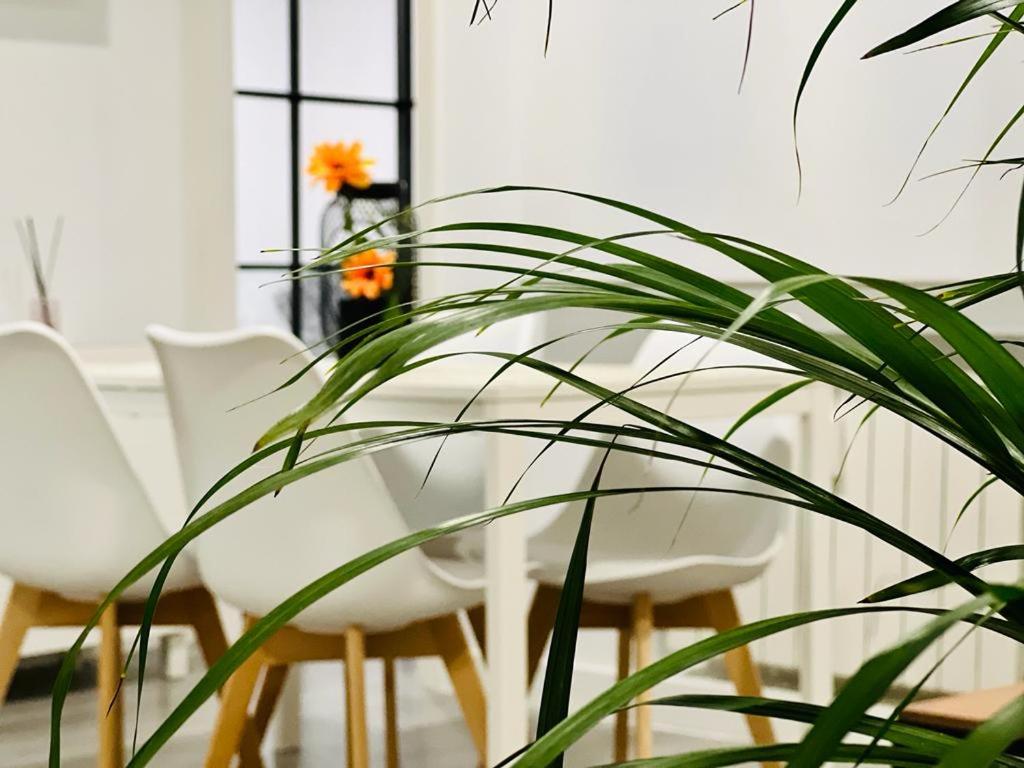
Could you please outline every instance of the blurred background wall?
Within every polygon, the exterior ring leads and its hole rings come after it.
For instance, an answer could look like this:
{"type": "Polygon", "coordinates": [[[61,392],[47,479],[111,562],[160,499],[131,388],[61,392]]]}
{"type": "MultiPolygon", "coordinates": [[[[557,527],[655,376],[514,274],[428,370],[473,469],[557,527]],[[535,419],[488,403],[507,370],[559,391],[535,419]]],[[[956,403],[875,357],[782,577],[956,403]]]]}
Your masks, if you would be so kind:
{"type": "Polygon", "coordinates": [[[55,283],[63,329],[74,342],[107,344],[140,340],[144,324],[157,321],[194,328],[230,325],[234,319],[232,202],[230,4],[193,0],[1,0],[0,5],[0,93],[3,99],[0,145],[0,322],[24,317],[31,292],[28,275],[13,226],[14,216],[34,215],[45,245],[57,214],[65,217],[63,245],[55,283]]]}

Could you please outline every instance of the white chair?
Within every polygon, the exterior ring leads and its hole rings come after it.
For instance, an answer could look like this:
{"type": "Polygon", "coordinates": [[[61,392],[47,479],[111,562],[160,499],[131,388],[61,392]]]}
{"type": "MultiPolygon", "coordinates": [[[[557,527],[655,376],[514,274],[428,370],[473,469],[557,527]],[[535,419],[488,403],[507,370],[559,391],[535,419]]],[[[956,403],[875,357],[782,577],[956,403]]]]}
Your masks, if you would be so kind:
{"type": "MultiPolygon", "coordinates": [[[[419,530],[462,515],[480,512],[485,508],[485,437],[477,433],[464,433],[447,439],[439,456],[440,439],[405,444],[374,454],[373,458],[411,529],[419,530]],[[428,482],[423,486],[429,468],[428,482]]],[[[518,354],[531,349],[542,341],[541,317],[531,315],[497,323],[478,332],[470,332],[441,343],[429,350],[422,358],[451,353],[498,352],[518,354]]],[[[410,403],[405,414],[395,412],[393,404],[389,403],[387,412],[376,409],[373,398],[367,398],[354,410],[360,420],[409,418],[444,423],[456,419],[459,407],[449,403],[425,402],[410,403]]],[[[482,386],[504,361],[484,355],[460,354],[454,357],[429,363],[428,368],[432,375],[443,377],[446,371],[472,368],[482,386]]],[[[479,530],[471,530],[461,534],[433,541],[424,546],[424,551],[437,558],[456,558],[460,540],[483,541],[479,530]]],[[[471,411],[463,420],[470,420],[475,416],[471,411]]]]}
{"type": "MultiPolygon", "coordinates": [[[[651,664],[651,636],[655,629],[694,627],[723,631],[741,624],[731,588],[760,576],[781,548],[784,506],[765,499],[704,492],[691,499],[690,493],[650,493],[639,498],[611,497],[598,500],[591,534],[581,627],[617,629],[619,634],[618,671],[620,679],[630,672],[631,652],[638,668],[651,664]]],[[[529,616],[529,671],[534,676],[552,628],[567,563],[577,535],[583,504],[566,507],[529,542],[529,554],[539,586],[529,616]]],[[[603,487],[656,486],[697,486],[701,480],[702,468],[632,453],[612,452],[600,481],[603,487]]],[[[783,467],[790,461],[785,426],[769,419],[744,428],[743,447],[783,467]]],[[[639,377],[689,340],[684,334],[657,331],[646,340],[634,358],[639,377]]],[[[760,695],[760,680],[747,647],[725,654],[727,670],[740,695],[760,695]]],[[[766,358],[729,345],[720,345],[702,365],[763,364],[766,358]]],[[[700,339],[651,375],[656,376],[693,367],[708,348],[709,341],[700,339]]],[[[636,708],[635,758],[651,756],[652,738],[649,707],[636,708]]],[[[706,487],[746,491],[766,489],[753,482],[711,470],[703,481],[706,487]]],[[[621,711],[616,719],[615,760],[626,760],[628,749],[628,711],[621,711]]],[[[753,738],[759,745],[774,742],[770,720],[747,717],[753,738]]],[[[604,452],[595,451],[574,487],[588,487],[604,452]]],[[[552,451],[551,462],[565,468],[573,464],[558,457],[561,446],[552,451]]],[[[523,498],[545,491],[532,483],[525,484],[523,498]]],[[[704,424],[708,430],[721,432],[728,424],[704,424]]]]}
{"type": "MultiPolygon", "coordinates": [[[[4,701],[26,632],[33,627],[82,626],[90,619],[99,602],[136,563],[168,537],[113,431],[107,412],[94,386],[84,376],[78,358],[63,338],[42,324],[20,323],[0,328],[0,486],[4,488],[3,534],[0,538],[0,571],[14,581],[0,627],[0,702],[4,701]]],[[[114,701],[121,674],[120,627],[138,625],[156,570],[125,591],[121,601],[102,614],[97,704],[100,739],[98,764],[103,768],[123,765],[122,710],[119,697],[114,701]]],[[[193,625],[208,664],[222,654],[227,646],[213,600],[202,586],[194,560],[183,552],[168,579],[155,617],[157,624],[193,625]]],[[[255,754],[255,743],[247,739],[247,761],[255,754]]]]}
{"type": "MultiPolygon", "coordinates": [[[[289,664],[306,660],[341,659],[345,661],[349,766],[364,767],[368,761],[364,692],[363,661],[368,656],[385,660],[388,765],[398,764],[393,659],[410,656],[441,655],[482,761],[485,753],[485,698],[456,613],[482,603],[482,585],[448,575],[416,548],[370,570],[306,609],[239,668],[231,679],[205,765],[226,767],[235,753],[260,671],[266,669],[255,716],[259,729],[265,725],[289,664]]],[[[263,615],[305,585],[359,555],[410,532],[373,462],[361,457],[306,478],[243,509],[198,538],[196,555],[202,577],[214,594],[253,618],[263,615]]],[[[262,431],[317,392],[324,379],[314,368],[293,385],[262,399],[252,399],[276,389],[310,360],[295,338],[272,329],[206,334],[189,334],[153,327],[148,332],[162,365],[188,496],[197,500],[217,479],[247,456],[262,431]]],[[[214,497],[215,501],[280,468],[284,456],[280,453],[249,470],[214,497]]],[[[313,452],[358,438],[350,431],[341,438],[316,441],[313,452]]]]}

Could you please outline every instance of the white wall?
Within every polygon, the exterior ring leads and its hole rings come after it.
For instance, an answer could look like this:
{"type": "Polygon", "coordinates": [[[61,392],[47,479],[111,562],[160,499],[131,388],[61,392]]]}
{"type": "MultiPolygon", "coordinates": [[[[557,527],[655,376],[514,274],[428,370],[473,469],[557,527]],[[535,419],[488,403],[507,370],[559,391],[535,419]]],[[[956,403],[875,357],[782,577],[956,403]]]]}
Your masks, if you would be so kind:
{"type": "MultiPolygon", "coordinates": [[[[799,129],[806,178],[799,206],[791,129],[792,101],[801,70],[816,36],[838,4],[799,0],[758,4],[751,64],[742,94],[736,95],[746,27],[745,8],[714,22],[710,17],[728,4],[671,0],[562,0],[556,4],[551,47],[546,59],[541,55],[547,3],[498,3],[494,20],[471,29],[467,25],[471,2],[421,0],[416,5],[420,29],[419,157],[418,194],[422,198],[498,183],[523,182],[557,185],[606,194],[655,208],[705,228],[744,235],[781,247],[834,271],[859,274],[870,272],[917,280],[945,279],[1010,268],[1017,183],[985,174],[948,222],[927,238],[916,236],[940,219],[965,178],[957,174],[915,184],[895,206],[883,207],[898,187],[921,141],[986,41],[980,41],[907,56],[898,54],[863,63],[858,58],[870,47],[922,17],[928,4],[863,4],[857,7],[826,53],[807,93],[799,129]]],[[[1021,55],[1007,44],[969,92],[920,167],[920,176],[980,155],[1019,104],[999,96],[1021,55]]],[[[601,235],[638,228],[600,210],[538,195],[498,206],[492,197],[435,213],[434,219],[505,212],[601,235]]],[[[715,275],[744,280],[748,274],[703,252],[684,256],[715,275]]],[[[422,279],[428,294],[452,288],[455,277],[422,279]]]]}
{"type": "Polygon", "coordinates": [[[43,0],[0,5],[0,89],[5,101],[0,136],[0,322],[25,317],[32,290],[12,223],[14,217],[31,213],[42,226],[46,240],[56,214],[65,215],[64,241],[55,283],[64,332],[75,342],[108,344],[141,340],[143,327],[151,321],[198,328],[231,325],[234,317],[232,188],[230,16],[228,4],[188,0],[43,0]]]}
{"type": "MultiPolygon", "coordinates": [[[[789,120],[792,96],[806,55],[833,5],[800,0],[758,6],[751,66],[743,93],[735,95],[745,30],[744,9],[712,23],[713,4],[650,0],[640,6],[619,0],[563,0],[557,5],[551,51],[542,57],[545,3],[498,5],[494,21],[468,28],[469,1],[415,0],[417,101],[417,197],[422,198],[501,182],[546,183],[605,193],[654,207],[708,228],[741,233],[791,250],[834,271],[878,272],[922,281],[1004,269],[1010,264],[1015,184],[986,174],[948,222],[928,238],[916,236],[940,217],[963,179],[953,175],[914,185],[897,205],[882,207],[898,185],[920,141],[983,42],[860,63],[858,54],[923,11],[919,8],[859,7],[833,42],[808,92],[800,129],[806,172],[804,197],[798,206],[789,120]]],[[[47,227],[59,211],[68,219],[57,287],[66,333],[78,342],[132,341],[150,320],[199,327],[233,322],[230,5],[188,0],[37,0],[0,6],[0,82],[5,102],[0,131],[0,321],[25,316],[31,290],[10,219],[31,212],[47,227]]],[[[980,153],[1015,106],[999,98],[999,78],[1017,61],[1008,44],[939,136],[920,171],[934,171],[980,153]]],[[[482,215],[553,221],[600,234],[631,226],[597,209],[543,196],[467,201],[433,213],[432,219],[482,215]]],[[[434,272],[422,276],[423,291],[432,295],[475,282],[466,275],[434,272]]],[[[684,256],[715,274],[744,280],[744,272],[705,253],[684,256]]]]}

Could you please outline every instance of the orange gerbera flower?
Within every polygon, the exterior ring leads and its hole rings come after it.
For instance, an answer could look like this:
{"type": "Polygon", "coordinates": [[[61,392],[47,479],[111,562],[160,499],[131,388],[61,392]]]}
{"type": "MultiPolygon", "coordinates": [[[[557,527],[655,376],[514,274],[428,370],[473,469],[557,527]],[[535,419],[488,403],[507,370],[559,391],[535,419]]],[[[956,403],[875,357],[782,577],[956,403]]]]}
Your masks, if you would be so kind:
{"type": "Polygon", "coordinates": [[[378,299],[382,293],[391,289],[394,281],[393,269],[392,265],[395,260],[395,252],[374,249],[351,255],[343,261],[344,272],[341,277],[341,286],[351,298],[378,299]]]}
{"type": "Polygon", "coordinates": [[[337,192],[346,184],[358,189],[364,189],[370,186],[372,180],[367,168],[375,163],[373,159],[362,157],[362,142],[355,141],[350,144],[343,142],[332,143],[326,142],[316,146],[308,164],[307,173],[314,178],[314,182],[319,181],[323,183],[326,190],[330,192],[337,192]]]}

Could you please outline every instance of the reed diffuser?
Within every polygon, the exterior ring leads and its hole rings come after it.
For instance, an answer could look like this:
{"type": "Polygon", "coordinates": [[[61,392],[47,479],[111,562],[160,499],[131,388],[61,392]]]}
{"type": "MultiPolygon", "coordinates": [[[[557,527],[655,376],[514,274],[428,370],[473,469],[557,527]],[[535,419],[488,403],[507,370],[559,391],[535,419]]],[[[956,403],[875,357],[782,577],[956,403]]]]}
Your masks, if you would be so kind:
{"type": "Polygon", "coordinates": [[[58,216],[54,226],[47,257],[44,263],[34,218],[28,215],[23,219],[16,219],[14,224],[31,271],[36,295],[37,319],[55,330],[57,326],[56,307],[50,290],[52,282],[60,244],[63,226],[63,217],[58,216]]]}

